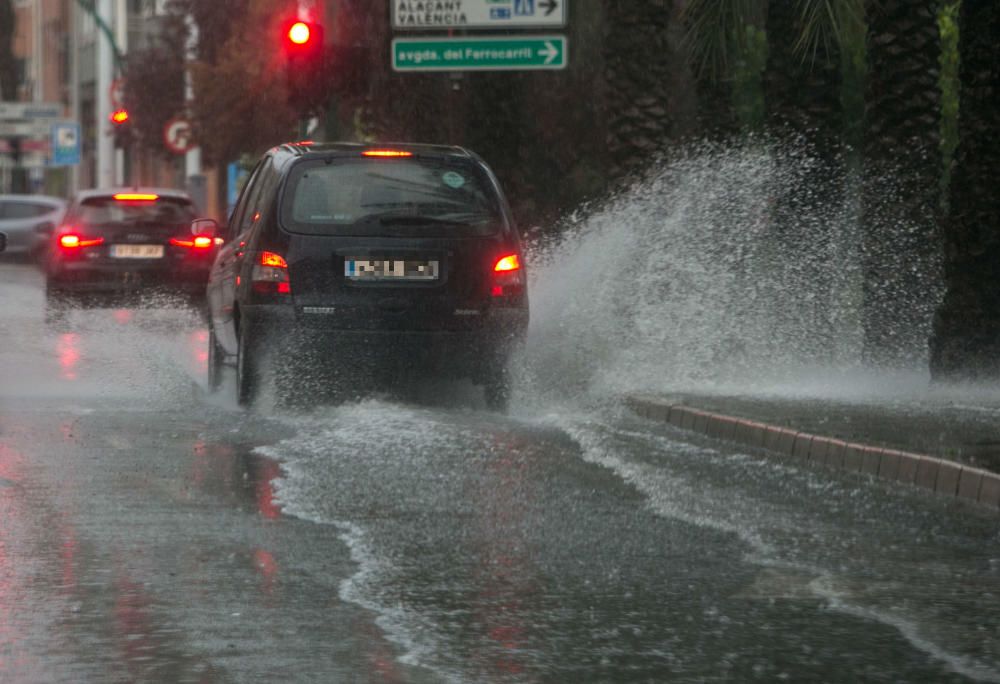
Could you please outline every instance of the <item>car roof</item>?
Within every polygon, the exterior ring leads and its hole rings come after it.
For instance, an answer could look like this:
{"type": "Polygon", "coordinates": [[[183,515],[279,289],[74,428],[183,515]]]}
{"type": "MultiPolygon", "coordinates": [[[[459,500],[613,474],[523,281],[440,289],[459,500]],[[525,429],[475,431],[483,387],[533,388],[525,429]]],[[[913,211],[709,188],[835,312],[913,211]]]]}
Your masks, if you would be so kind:
{"type": "Polygon", "coordinates": [[[97,197],[109,197],[119,193],[133,193],[156,194],[162,197],[174,199],[182,199],[191,201],[191,197],[186,191],[170,188],[146,187],[116,187],[114,188],[102,188],[79,191],[75,196],[75,201],[83,201],[97,197]]]}
{"type": "Polygon", "coordinates": [[[339,154],[359,154],[366,150],[384,150],[389,149],[410,152],[418,156],[454,157],[479,161],[479,156],[465,148],[459,146],[417,143],[390,142],[378,143],[323,142],[302,141],[279,145],[273,150],[295,157],[324,157],[339,154]]]}

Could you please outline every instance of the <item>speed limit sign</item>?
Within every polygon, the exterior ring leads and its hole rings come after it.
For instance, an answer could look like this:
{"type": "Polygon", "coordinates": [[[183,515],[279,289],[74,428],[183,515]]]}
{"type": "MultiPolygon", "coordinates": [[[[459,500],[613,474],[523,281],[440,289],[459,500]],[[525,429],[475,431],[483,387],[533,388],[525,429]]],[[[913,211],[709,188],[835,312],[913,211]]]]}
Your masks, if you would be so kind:
{"type": "Polygon", "coordinates": [[[197,146],[194,139],[192,123],[186,119],[177,117],[170,120],[165,124],[163,131],[163,137],[165,146],[172,152],[178,154],[184,154],[197,146]]]}

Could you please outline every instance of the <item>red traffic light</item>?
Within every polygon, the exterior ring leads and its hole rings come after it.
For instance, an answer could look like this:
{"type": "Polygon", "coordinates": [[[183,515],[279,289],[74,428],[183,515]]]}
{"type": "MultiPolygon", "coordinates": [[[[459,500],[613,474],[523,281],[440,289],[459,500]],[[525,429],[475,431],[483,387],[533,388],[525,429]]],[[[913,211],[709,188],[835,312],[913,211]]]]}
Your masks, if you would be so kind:
{"type": "Polygon", "coordinates": [[[296,19],[284,23],[282,31],[282,40],[284,44],[284,50],[289,57],[297,57],[308,58],[320,54],[323,48],[323,28],[319,23],[296,19]]]}
{"type": "Polygon", "coordinates": [[[299,21],[291,25],[287,33],[288,40],[295,45],[304,45],[309,42],[312,32],[309,24],[299,21]]]}
{"type": "Polygon", "coordinates": [[[129,115],[126,109],[119,109],[114,112],[110,115],[110,119],[113,123],[118,125],[126,123],[129,119],[129,115]]]}

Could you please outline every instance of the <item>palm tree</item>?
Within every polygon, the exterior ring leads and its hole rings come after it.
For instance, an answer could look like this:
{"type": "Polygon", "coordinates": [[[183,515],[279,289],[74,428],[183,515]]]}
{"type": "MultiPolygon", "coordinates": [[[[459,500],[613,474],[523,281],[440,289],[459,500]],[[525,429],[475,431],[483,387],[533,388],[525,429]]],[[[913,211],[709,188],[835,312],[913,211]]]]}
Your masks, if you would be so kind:
{"type": "Polygon", "coordinates": [[[1000,6],[993,0],[963,0],[959,19],[960,73],[961,85],[958,146],[949,191],[950,214],[944,222],[945,248],[945,298],[935,315],[931,340],[931,373],[936,379],[964,379],[996,381],[1000,376],[1000,242],[1000,197],[996,190],[1000,181],[1000,87],[997,77],[997,65],[1000,61],[1000,6]]]}
{"type": "Polygon", "coordinates": [[[604,80],[608,105],[611,112],[608,117],[607,146],[612,165],[612,176],[617,177],[646,166],[651,156],[663,150],[666,144],[688,132],[688,125],[694,118],[694,105],[681,48],[682,32],[673,0],[662,0],[658,2],[636,2],[632,0],[604,0],[603,5],[607,31],[604,40],[604,80]]]}
{"type": "Polygon", "coordinates": [[[938,26],[939,0],[883,0],[869,3],[867,41],[869,71],[866,88],[863,150],[865,163],[862,204],[864,235],[864,307],[865,355],[868,361],[879,365],[902,366],[924,361],[939,279],[940,243],[936,226],[942,168],[940,148],[941,97],[939,83],[940,34],[938,26]]]}

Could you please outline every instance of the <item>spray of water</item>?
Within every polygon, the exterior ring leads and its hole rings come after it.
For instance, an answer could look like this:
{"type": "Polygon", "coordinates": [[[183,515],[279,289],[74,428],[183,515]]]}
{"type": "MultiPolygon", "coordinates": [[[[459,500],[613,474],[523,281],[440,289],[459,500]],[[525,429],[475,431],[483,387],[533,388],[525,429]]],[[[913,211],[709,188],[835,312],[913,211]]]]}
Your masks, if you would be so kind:
{"type": "MultiPolygon", "coordinates": [[[[794,146],[751,140],[742,145],[722,147],[694,146],[655,166],[645,177],[600,206],[571,218],[559,238],[532,246],[532,325],[521,369],[531,397],[585,393],[593,398],[634,391],[736,390],[810,382],[809,377],[861,374],[863,273],[857,194],[848,179],[838,192],[814,201],[817,160],[794,146]]],[[[911,335],[919,347],[910,351],[918,381],[926,386],[926,340],[935,298],[915,293],[925,304],[922,327],[911,335]]]]}

